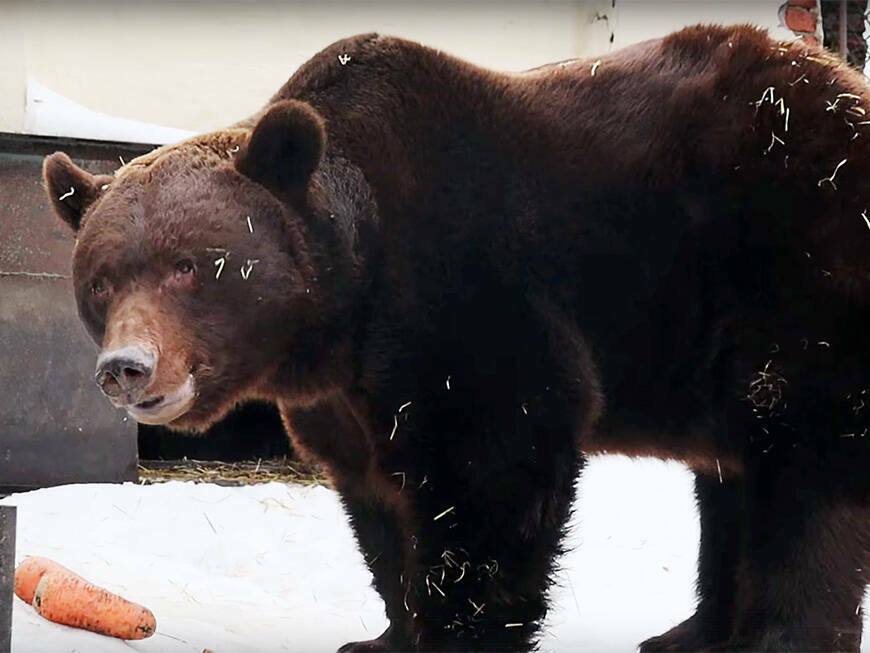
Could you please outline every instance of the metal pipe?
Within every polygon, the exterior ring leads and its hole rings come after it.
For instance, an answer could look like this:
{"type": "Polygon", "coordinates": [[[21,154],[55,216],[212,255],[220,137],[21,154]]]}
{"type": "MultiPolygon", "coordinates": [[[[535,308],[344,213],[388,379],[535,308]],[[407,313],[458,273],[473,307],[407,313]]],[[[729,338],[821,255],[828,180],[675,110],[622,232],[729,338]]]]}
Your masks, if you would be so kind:
{"type": "Polygon", "coordinates": [[[838,26],[839,40],[839,53],[844,60],[847,60],[848,52],[848,17],[847,8],[848,0],[839,0],[839,22],[838,26]]]}

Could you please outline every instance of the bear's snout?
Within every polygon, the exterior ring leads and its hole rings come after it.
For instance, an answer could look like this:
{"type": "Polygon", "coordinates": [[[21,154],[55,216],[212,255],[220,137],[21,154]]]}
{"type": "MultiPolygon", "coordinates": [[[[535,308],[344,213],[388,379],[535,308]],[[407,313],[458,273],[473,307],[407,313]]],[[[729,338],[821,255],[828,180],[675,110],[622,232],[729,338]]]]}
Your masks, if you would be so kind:
{"type": "Polygon", "coordinates": [[[137,346],[128,346],[119,349],[104,352],[98,357],[95,378],[97,383],[104,394],[111,399],[120,400],[127,404],[136,403],[151,381],[155,367],[155,358],[153,354],[137,346]]]}

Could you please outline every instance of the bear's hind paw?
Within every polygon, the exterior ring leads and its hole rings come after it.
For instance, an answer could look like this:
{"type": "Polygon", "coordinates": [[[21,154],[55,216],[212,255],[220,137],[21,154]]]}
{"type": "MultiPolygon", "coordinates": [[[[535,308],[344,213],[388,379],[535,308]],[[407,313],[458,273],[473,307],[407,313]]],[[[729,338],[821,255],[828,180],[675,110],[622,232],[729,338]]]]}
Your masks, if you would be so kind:
{"type": "Polygon", "coordinates": [[[663,634],[647,639],[638,646],[639,653],[680,652],[694,652],[708,650],[715,645],[721,644],[724,638],[712,629],[697,613],[663,634]]]}

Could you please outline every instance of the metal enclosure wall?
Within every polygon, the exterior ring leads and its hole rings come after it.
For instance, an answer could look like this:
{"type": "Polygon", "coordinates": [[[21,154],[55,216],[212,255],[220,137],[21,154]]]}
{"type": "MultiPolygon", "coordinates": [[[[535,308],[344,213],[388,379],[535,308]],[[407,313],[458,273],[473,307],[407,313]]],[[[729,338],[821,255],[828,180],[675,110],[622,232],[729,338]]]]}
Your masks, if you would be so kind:
{"type": "Polygon", "coordinates": [[[137,476],[137,436],[135,423],[104,400],[92,380],[96,349],[79,322],[71,288],[70,267],[73,237],[53,214],[41,185],[42,157],[56,150],[66,151],[79,165],[94,172],[110,172],[119,166],[119,155],[127,161],[150,147],[0,134],[0,487],[7,490],[67,483],[132,480],[137,476]]]}

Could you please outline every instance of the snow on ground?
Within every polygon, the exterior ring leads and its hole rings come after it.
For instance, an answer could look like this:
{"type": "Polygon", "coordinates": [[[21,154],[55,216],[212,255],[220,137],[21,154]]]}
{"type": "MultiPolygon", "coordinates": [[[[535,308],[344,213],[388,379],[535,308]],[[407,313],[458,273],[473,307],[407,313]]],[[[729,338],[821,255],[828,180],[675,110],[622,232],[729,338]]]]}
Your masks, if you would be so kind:
{"type": "MultiPolygon", "coordinates": [[[[379,598],[368,586],[369,577],[334,493],[326,488],[271,484],[235,488],[174,482],[161,485],[86,485],[66,486],[10,496],[0,503],[18,505],[17,558],[40,554],[61,562],[92,581],[151,608],[158,618],[158,633],[147,641],[125,643],[46,622],[22,601],[14,598],[13,653],[192,653],[208,648],[218,653],[330,652],[346,641],[377,636],[386,625],[379,598]]],[[[631,651],[644,638],[660,633],[692,613],[698,529],[689,473],[680,465],[606,457],[591,461],[580,485],[580,501],[562,571],[542,647],[543,651],[631,651]]],[[[862,651],[870,653],[867,634],[862,651]]]]}

